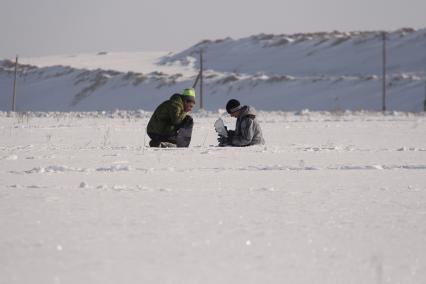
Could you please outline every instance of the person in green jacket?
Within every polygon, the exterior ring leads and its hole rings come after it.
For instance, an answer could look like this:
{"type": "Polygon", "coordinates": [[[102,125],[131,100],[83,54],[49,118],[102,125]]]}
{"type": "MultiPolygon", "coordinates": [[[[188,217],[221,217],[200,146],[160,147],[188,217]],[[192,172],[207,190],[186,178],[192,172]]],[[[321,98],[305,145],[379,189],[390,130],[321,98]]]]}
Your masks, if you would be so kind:
{"type": "Polygon", "coordinates": [[[149,143],[150,147],[188,147],[191,140],[193,124],[193,120],[191,116],[186,113],[191,111],[195,104],[195,90],[192,88],[186,88],[181,94],[177,93],[171,96],[170,99],[160,104],[155,110],[149,121],[147,128],[147,133],[151,140],[149,143]]]}

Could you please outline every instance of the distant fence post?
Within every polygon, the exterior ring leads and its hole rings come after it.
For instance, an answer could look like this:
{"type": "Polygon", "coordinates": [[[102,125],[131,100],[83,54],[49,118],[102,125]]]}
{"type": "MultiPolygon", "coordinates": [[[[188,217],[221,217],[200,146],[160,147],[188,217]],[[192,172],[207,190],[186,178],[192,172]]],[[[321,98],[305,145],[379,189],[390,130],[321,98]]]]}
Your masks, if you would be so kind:
{"type": "Polygon", "coordinates": [[[200,53],[200,86],[200,109],[204,109],[203,92],[203,51],[201,48],[200,53]]]}
{"type": "Polygon", "coordinates": [[[18,60],[18,55],[16,56],[15,65],[14,75],[13,90],[12,108],[13,113],[14,112],[16,111],[16,84],[17,78],[18,60]]]}
{"type": "Polygon", "coordinates": [[[386,44],[387,36],[386,32],[383,32],[382,35],[383,42],[382,63],[383,70],[382,87],[382,111],[385,112],[386,110],[386,44]]]}

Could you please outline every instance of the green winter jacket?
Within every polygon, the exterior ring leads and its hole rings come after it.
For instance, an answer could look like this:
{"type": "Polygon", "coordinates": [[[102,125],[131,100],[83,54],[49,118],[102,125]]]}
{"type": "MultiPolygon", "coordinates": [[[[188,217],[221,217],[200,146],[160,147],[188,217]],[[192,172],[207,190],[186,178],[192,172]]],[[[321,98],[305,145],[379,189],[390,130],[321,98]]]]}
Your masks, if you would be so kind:
{"type": "Polygon", "coordinates": [[[147,128],[147,133],[149,133],[167,136],[176,136],[177,132],[176,126],[182,122],[186,115],[184,111],[184,106],[182,98],[179,94],[175,94],[170,97],[170,99],[162,103],[157,107],[149,121],[147,128]]]}

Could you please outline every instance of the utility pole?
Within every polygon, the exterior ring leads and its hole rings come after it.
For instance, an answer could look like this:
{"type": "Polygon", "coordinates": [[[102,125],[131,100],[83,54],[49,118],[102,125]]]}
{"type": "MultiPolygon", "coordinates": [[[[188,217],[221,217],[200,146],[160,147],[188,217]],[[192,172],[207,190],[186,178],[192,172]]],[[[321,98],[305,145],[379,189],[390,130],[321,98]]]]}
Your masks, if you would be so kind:
{"type": "Polygon", "coordinates": [[[200,71],[197,75],[197,76],[192,87],[193,88],[195,89],[199,80],[200,76],[200,71]]]}
{"type": "Polygon", "coordinates": [[[200,69],[198,74],[193,85],[194,90],[195,89],[197,85],[198,81],[200,81],[200,109],[204,109],[203,92],[203,51],[201,48],[200,53],[200,59],[199,57],[200,63],[200,69]]]}
{"type": "Polygon", "coordinates": [[[203,94],[203,51],[201,48],[200,53],[200,86],[200,109],[204,109],[203,94]]]}
{"type": "Polygon", "coordinates": [[[12,111],[15,112],[16,110],[16,83],[17,77],[18,61],[18,55],[16,56],[15,67],[14,75],[13,90],[13,94],[12,107],[12,111]]]}
{"type": "Polygon", "coordinates": [[[386,110],[386,44],[387,36],[386,32],[384,32],[382,33],[383,43],[383,53],[382,51],[383,57],[383,63],[382,61],[383,66],[383,70],[382,89],[382,111],[385,112],[386,110]]]}

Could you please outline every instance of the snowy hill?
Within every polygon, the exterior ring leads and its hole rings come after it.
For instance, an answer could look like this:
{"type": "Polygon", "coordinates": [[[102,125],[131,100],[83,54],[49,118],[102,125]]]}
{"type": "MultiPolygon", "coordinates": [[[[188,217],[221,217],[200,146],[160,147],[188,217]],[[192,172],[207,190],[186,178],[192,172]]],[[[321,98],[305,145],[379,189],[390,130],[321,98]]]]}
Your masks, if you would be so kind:
{"type": "MultiPolygon", "coordinates": [[[[236,40],[228,38],[214,41],[205,40],[184,51],[177,53],[158,52],[118,53],[100,52],[96,54],[85,54],[22,59],[19,73],[17,110],[56,111],[86,111],[90,110],[139,109],[150,110],[174,93],[193,84],[199,67],[198,53],[200,49],[204,50],[205,64],[205,109],[212,110],[222,109],[229,98],[237,98],[262,110],[299,110],[308,108],[314,110],[381,110],[381,83],[382,41],[380,32],[356,32],[346,33],[332,32],[326,33],[283,35],[268,35],[262,34],[236,40]]],[[[426,74],[426,30],[401,29],[388,34],[387,50],[388,56],[388,97],[387,106],[389,110],[423,111],[424,89],[426,74]]],[[[0,64],[0,110],[11,110],[13,62],[4,59],[0,64]]]]}
{"type": "MultiPolygon", "coordinates": [[[[181,53],[172,56],[168,56],[162,61],[165,65],[170,62],[191,62],[190,59],[201,49],[206,51],[207,67],[216,71],[249,74],[253,75],[262,72],[268,75],[285,74],[298,77],[323,75],[334,76],[349,75],[360,76],[380,73],[382,69],[382,32],[360,32],[344,33],[334,32],[330,33],[298,34],[294,35],[269,35],[263,34],[237,40],[233,40],[229,38],[215,41],[204,41],[181,53]]],[[[419,72],[424,74],[426,67],[426,29],[417,31],[410,29],[402,29],[388,34],[388,72],[393,73],[419,72]]]]}

